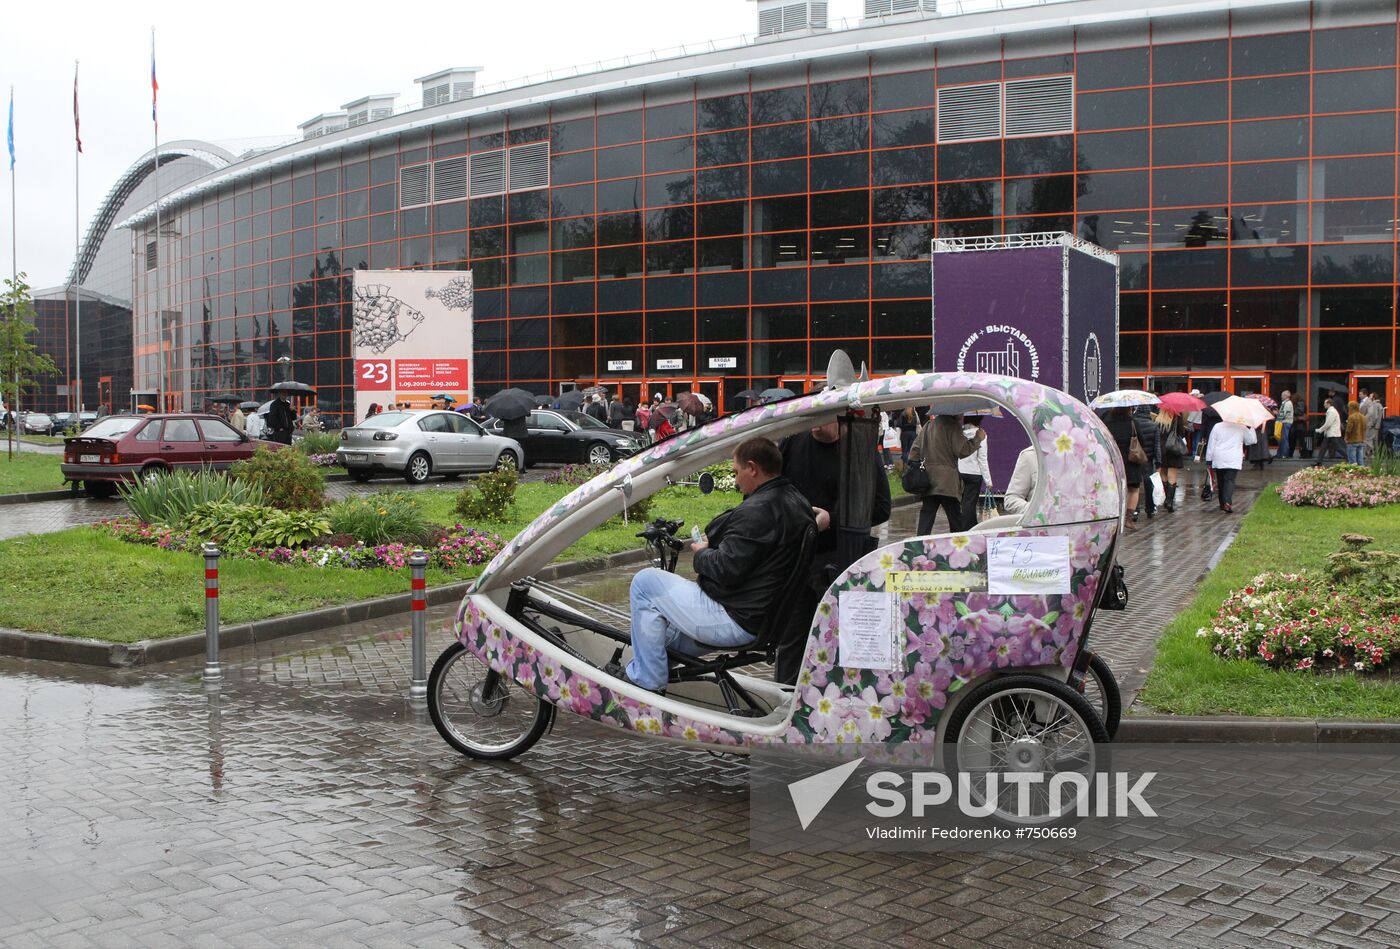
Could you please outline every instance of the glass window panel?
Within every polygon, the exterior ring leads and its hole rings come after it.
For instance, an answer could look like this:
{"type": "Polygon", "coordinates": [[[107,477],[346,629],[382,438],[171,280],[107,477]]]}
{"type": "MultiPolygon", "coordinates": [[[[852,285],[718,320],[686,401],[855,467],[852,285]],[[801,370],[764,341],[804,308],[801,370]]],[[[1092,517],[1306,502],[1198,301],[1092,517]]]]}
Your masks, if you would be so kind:
{"type": "Polygon", "coordinates": [[[1306,284],[1308,280],[1308,248],[1304,246],[1235,248],[1231,250],[1232,281],[1235,286],[1285,286],[1306,284]]]}
{"type": "Polygon", "coordinates": [[[805,155],[807,151],[807,128],[805,124],[789,124],[754,129],[752,133],[752,143],[753,159],[759,161],[805,155]]]}
{"type": "Polygon", "coordinates": [[[805,266],[808,261],[808,249],[807,232],[798,231],[773,234],[758,235],[751,239],[753,258],[753,268],[763,268],[790,266],[805,266]]]}
{"type": "Polygon", "coordinates": [[[1382,331],[1346,330],[1313,332],[1311,350],[1311,368],[1315,370],[1343,370],[1347,371],[1389,369],[1392,365],[1392,333],[1387,330],[1382,331]]]}
{"type": "Polygon", "coordinates": [[[1312,279],[1314,284],[1391,283],[1394,277],[1394,244],[1338,244],[1314,245],[1312,256],[1312,279]]]}
{"type": "Polygon", "coordinates": [[[1230,229],[1233,242],[1237,244],[1281,244],[1296,243],[1305,240],[1304,222],[1302,216],[1305,212],[1306,205],[1288,203],[1280,204],[1242,205],[1237,203],[1233,208],[1230,229]]]}
{"type": "Polygon", "coordinates": [[[589,216],[553,221],[552,228],[554,249],[565,250],[594,246],[594,217],[589,216]]]}
{"type": "Polygon", "coordinates": [[[595,256],[593,250],[581,250],[579,251],[556,252],[552,255],[553,277],[554,282],[564,283],[581,280],[593,280],[595,273],[595,256]]]}
{"type": "Polygon", "coordinates": [[[642,111],[638,111],[601,115],[597,119],[597,137],[599,145],[614,145],[642,140],[643,122],[642,111]]]}
{"type": "Polygon", "coordinates": [[[1378,196],[1394,195],[1395,159],[1389,156],[1355,158],[1333,158],[1313,161],[1312,195],[1315,199],[1378,196]]]}
{"type": "Polygon", "coordinates": [[[551,128],[551,152],[566,152],[595,147],[595,138],[594,117],[589,117],[553,124],[551,128]]]}
{"type": "Polygon", "coordinates": [[[1077,176],[1079,193],[1077,207],[1081,211],[1144,207],[1148,205],[1148,171],[1131,171],[1077,176]]]}
{"type": "Polygon", "coordinates": [[[942,86],[997,80],[1001,78],[1001,64],[998,60],[967,65],[944,67],[936,71],[936,79],[937,85],[942,86]]]}
{"type": "Polygon", "coordinates": [[[507,197],[509,216],[510,222],[541,220],[549,217],[549,203],[547,190],[539,190],[521,193],[511,194],[507,197]]]}
{"type": "Polygon", "coordinates": [[[1228,171],[1226,166],[1218,165],[1153,170],[1153,202],[1155,206],[1168,207],[1201,203],[1224,203],[1228,196],[1228,171]]]}
{"type": "Polygon", "coordinates": [[[935,149],[930,146],[876,152],[871,157],[875,184],[880,185],[932,181],[935,176],[935,149]]]}
{"type": "Polygon", "coordinates": [[[1149,133],[1144,130],[1083,134],[1077,135],[1077,168],[1082,171],[1145,167],[1149,165],[1149,133]]]}
{"type": "Polygon", "coordinates": [[[699,170],[696,174],[698,201],[724,200],[748,197],[749,191],[749,165],[734,165],[721,168],[699,170]]]}
{"type": "Polygon", "coordinates": [[[1232,42],[1231,68],[1234,76],[1255,76],[1306,71],[1309,67],[1311,38],[1308,32],[1241,37],[1235,38],[1232,42]]]}
{"type": "MultiPolygon", "coordinates": [[[[939,146],[937,150],[938,176],[941,180],[1001,177],[1002,142],[998,140],[962,143],[939,146]]],[[[1080,136],[1081,143],[1085,137],[1080,136]]]]}
{"type": "Polygon", "coordinates": [[[1392,65],[1396,59],[1396,35],[1395,24],[1390,24],[1331,30],[1317,30],[1314,34],[1314,69],[1321,70],[1392,65]]]}
{"type": "Polygon", "coordinates": [[[645,151],[641,145],[627,145],[616,147],[599,149],[597,153],[597,178],[602,179],[616,178],[642,174],[645,151]]]}
{"type": "Polygon", "coordinates": [[[1304,200],[1308,197],[1307,162],[1286,161],[1236,165],[1231,168],[1231,196],[1234,203],[1261,201],[1283,201],[1304,200]]]}
{"type": "Polygon", "coordinates": [[[564,155],[554,155],[551,159],[551,183],[557,185],[594,181],[595,176],[595,154],[592,150],[564,155]]]}
{"type": "Polygon", "coordinates": [[[1344,112],[1393,108],[1396,102],[1395,69],[1382,69],[1320,74],[1313,77],[1313,113],[1344,112]]]}
{"type": "Polygon", "coordinates": [[[699,100],[697,107],[700,130],[719,130],[740,128],[749,124],[748,103],[748,95],[742,93],[732,95],[699,100]]]}
{"type": "Polygon", "coordinates": [[[665,312],[651,311],[646,316],[647,343],[680,343],[694,341],[694,311],[684,310],[683,311],[665,312]]]}
{"type": "MultiPolygon", "coordinates": [[[[1311,291],[1311,324],[1316,327],[1390,327],[1393,322],[1393,287],[1339,287],[1311,291]]],[[[1300,291],[1300,295],[1306,297],[1306,293],[1300,291]]]]}
{"type": "Polygon", "coordinates": [[[642,313],[614,313],[600,316],[596,319],[599,345],[614,345],[636,343],[642,339],[643,322],[642,313]]]}
{"type": "Polygon", "coordinates": [[[1120,327],[1121,331],[1126,332],[1146,331],[1148,327],[1149,312],[1148,305],[1148,295],[1144,293],[1125,293],[1120,296],[1119,313],[1120,327]]]}
{"type": "MultiPolygon", "coordinates": [[[[806,339],[777,342],[759,341],[756,335],[755,340],[751,347],[751,363],[754,377],[770,379],[776,383],[781,376],[789,374],[805,374],[807,370],[807,344],[806,339]]],[[[805,335],[805,329],[801,335],[805,335]]]]}
{"type": "Polygon", "coordinates": [[[475,226],[492,226],[505,223],[505,200],[503,195],[484,198],[474,199],[470,202],[470,221],[475,226]]]}
{"type": "Polygon", "coordinates": [[[981,181],[940,185],[937,192],[938,218],[979,218],[1000,215],[1000,181],[981,181]]]}
{"type": "Polygon", "coordinates": [[[649,173],[683,170],[694,167],[694,139],[686,137],[650,142],[646,144],[646,168],[649,173]]]}
{"type": "Polygon", "coordinates": [[[1227,333],[1194,333],[1189,334],[1154,334],[1150,336],[1151,356],[1151,365],[1154,370],[1224,369],[1225,364],[1227,333]]]}
{"type": "Polygon", "coordinates": [[[701,240],[696,243],[699,269],[708,271],[728,269],[745,269],[747,265],[745,249],[747,245],[746,239],[737,237],[701,240]]]}
{"type": "MultiPolygon", "coordinates": [[[[697,233],[703,237],[743,233],[747,230],[746,221],[746,206],[743,201],[701,205],[697,210],[699,218],[697,233]]],[[[805,210],[805,199],[794,199],[802,202],[805,210]]],[[[756,227],[755,230],[764,229],[756,227]]]]}
{"type": "Polygon", "coordinates": [[[592,346],[595,340],[594,325],[594,316],[572,316],[570,317],[557,317],[551,320],[552,345],[558,347],[592,346]]]}
{"type": "Polygon", "coordinates": [[[807,227],[808,218],[807,213],[808,200],[804,197],[795,197],[773,198],[752,201],[753,232],[794,230],[807,227]]]}
{"type": "Polygon", "coordinates": [[[591,184],[572,187],[557,187],[551,190],[552,217],[572,217],[582,215],[591,215],[594,211],[594,188],[591,184]]]}
{"type": "Polygon", "coordinates": [[[816,157],[811,160],[810,187],[812,191],[828,191],[868,186],[870,157],[868,151],[843,155],[816,157]]]}
{"type": "Polygon", "coordinates": [[[878,298],[923,298],[925,305],[932,292],[931,273],[927,265],[929,244],[932,236],[932,225],[927,224],[898,228],[877,228],[874,235],[882,240],[892,232],[905,231],[918,231],[924,236],[919,242],[922,249],[922,254],[908,253],[913,248],[896,248],[891,253],[891,246],[884,244],[874,244],[878,265],[872,268],[872,296],[878,298]]]}
{"type": "Polygon", "coordinates": [[[1268,289],[1264,290],[1234,290],[1231,294],[1231,329],[1249,329],[1279,327],[1297,327],[1307,325],[1307,290],[1268,289]]]}
{"type": "Polygon", "coordinates": [[[1152,330],[1157,331],[1173,331],[1178,332],[1226,329],[1226,293],[1222,290],[1205,292],[1167,293],[1154,294],[1152,301],[1152,330]]]}
{"type": "Polygon", "coordinates": [[[934,76],[931,70],[875,76],[872,81],[873,87],[873,107],[878,110],[912,108],[934,104],[935,92],[934,76]]]}
{"type": "Polygon", "coordinates": [[[600,182],[597,187],[597,206],[600,213],[630,210],[642,207],[643,200],[641,179],[636,178],[600,182]]]}
{"type": "Polygon", "coordinates": [[[1073,211],[1074,202],[1074,175],[1059,175],[1046,177],[1014,179],[1006,181],[1005,214],[1032,215],[1073,211]]]}
{"type": "Polygon", "coordinates": [[[1336,115],[1319,117],[1314,120],[1313,137],[1313,152],[1315,156],[1393,152],[1395,148],[1395,112],[1378,112],[1353,115],[1336,115]]]}
{"type": "Polygon", "coordinates": [[[1079,54],[1076,59],[1076,87],[1081,90],[1107,89],[1148,84],[1149,75],[1149,52],[1146,47],[1079,54]]]}
{"type": "Polygon", "coordinates": [[[661,106],[652,107],[645,110],[646,134],[647,139],[655,139],[691,135],[694,131],[694,103],[690,101],[661,106]]]}
{"type": "Polygon", "coordinates": [[[899,373],[909,368],[920,370],[931,370],[933,361],[932,356],[932,338],[921,339],[877,340],[872,342],[872,371],[879,373],[899,373]]]}
{"type": "Polygon", "coordinates": [[[1209,249],[1189,249],[1185,250],[1161,250],[1152,252],[1152,276],[1154,289],[1220,288],[1227,285],[1227,274],[1228,258],[1225,250],[1209,249]]]}
{"type": "Polygon", "coordinates": [[[834,154],[868,149],[870,132],[868,115],[855,115],[844,118],[829,119],[809,123],[810,133],[810,150],[812,154],[834,154]]]}
{"type": "Polygon", "coordinates": [[[807,316],[806,306],[769,306],[755,308],[752,312],[752,339],[757,340],[775,340],[805,337],[807,316]]]}
{"type": "Polygon", "coordinates": [[[1069,73],[1073,71],[1073,54],[1067,53],[1024,59],[1009,59],[1004,64],[1004,73],[1006,78],[1018,78],[1069,73]]]}
{"type": "Polygon", "coordinates": [[[1104,214],[1089,214],[1081,216],[1076,232],[1080,238],[1091,242],[1110,250],[1147,246],[1150,239],[1150,224],[1146,219],[1147,211],[1114,211],[1104,214]]]}
{"type": "Polygon", "coordinates": [[[795,86],[782,89],[756,91],[752,93],[752,125],[764,125],[803,120],[807,118],[807,90],[805,86],[795,86]]]}
{"type": "Polygon", "coordinates": [[[646,267],[648,275],[665,274],[682,274],[693,271],[695,262],[694,245],[688,240],[668,243],[649,244],[646,249],[646,267]]]}
{"type": "Polygon", "coordinates": [[[742,308],[730,308],[726,309],[700,310],[698,315],[697,338],[702,341],[718,341],[745,340],[747,336],[747,311],[742,308]]]}
{"type": "Polygon", "coordinates": [[[918,109],[899,112],[876,114],[873,118],[873,147],[882,148],[916,145],[930,145],[934,143],[934,113],[932,109],[918,109]]]}
{"type": "Polygon", "coordinates": [[[638,243],[642,241],[642,226],[640,212],[631,212],[597,217],[597,241],[600,246],[606,246],[619,244],[638,243]]]}
{"type": "Polygon", "coordinates": [[[1183,126],[1156,129],[1153,133],[1153,164],[1158,165],[1201,164],[1225,162],[1228,158],[1229,125],[1213,125],[1183,126]]]}
{"type": "Polygon", "coordinates": [[[1232,334],[1230,340],[1230,368],[1237,370],[1293,370],[1301,367],[1306,338],[1305,333],[1295,331],[1291,332],[1245,332],[1232,334]]]}
{"type": "Polygon", "coordinates": [[[1152,244],[1157,247],[1206,247],[1226,243],[1230,230],[1230,220],[1225,208],[1207,208],[1159,210],[1153,212],[1152,244]]]}
{"type": "Polygon", "coordinates": [[[812,229],[867,224],[869,219],[869,192],[862,190],[838,192],[812,196],[810,208],[811,223],[812,229]]]}
{"type": "Polygon", "coordinates": [[[699,136],[696,141],[696,164],[701,167],[742,163],[749,161],[749,132],[743,129],[734,131],[699,136]]]}
{"type": "Polygon", "coordinates": [[[1262,121],[1236,122],[1233,126],[1232,140],[1233,160],[1238,161],[1298,157],[1307,156],[1309,120],[1304,117],[1262,121]]]}
{"type": "Polygon", "coordinates": [[[1393,200],[1376,200],[1316,202],[1312,205],[1312,241],[1370,241],[1374,242],[1393,240],[1395,233],[1395,216],[1393,200]]]}
{"type": "Polygon", "coordinates": [[[1152,74],[1154,83],[1193,82],[1227,76],[1229,60],[1228,40],[1222,40],[1203,42],[1157,45],[1152,49],[1152,74]]]}
{"type": "Polygon", "coordinates": [[[934,185],[919,185],[895,188],[878,189],[873,192],[873,218],[876,223],[883,223],[928,220],[933,219],[934,195],[934,185]]]}
{"type": "Polygon", "coordinates": [[[821,263],[838,264],[857,261],[867,261],[869,258],[868,229],[853,229],[816,231],[811,233],[811,259],[814,264],[821,263]]]}
{"type": "Polygon", "coordinates": [[[873,325],[874,335],[892,337],[931,335],[931,316],[928,304],[924,301],[878,301],[872,307],[874,320],[873,325]]]}
{"type": "Polygon", "coordinates": [[[1223,81],[1182,86],[1168,86],[1154,89],[1152,95],[1153,108],[1152,119],[1155,124],[1166,125],[1222,120],[1229,118],[1229,85],[1223,81]]]}
{"type": "Polygon", "coordinates": [[[770,162],[753,165],[751,171],[751,188],[754,195],[759,196],[803,193],[807,191],[807,163],[804,159],[794,161],[770,162]]]}
{"type": "Polygon", "coordinates": [[[597,272],[600,279],[620,279],[632,276],[640,276],[644,273],[642,247],[632,246],[599,248],[597,255],[597,272]]]}
{"type": "Polygon", "coordinates": [[[690,207],[673,207],[646,212],[647,241],[662,241],[694,238],[695,209],[690,207]]]}
{"type": "Polygon", "coordinates": [[[690,203],[694,202],[694,175],[689,173],[682,174],[654,175],[646,178],[645,200],[648,207],[654,207],[666,205],[690,203]]]}
{"type": "Polygon", "coordinates": [[[813,303],[810,308],[810,335],[814,337],[827,337],[831,338],[869,336],[869,303],[813,303]]]}
{"type": "Polygon", "coordinates": [[[1085,131],[1126,128],[1149,125],[1149,92],[1146,88],[1095,93],[1082,93],[1077,96],[1075,120],[1078,130],[1085,131]]]}
{"type": "Polygon", "coordinates": [[[867,78],[859,78],[821,83],[813,83],[811,87],[811,113],[812,118],[847,115],[869,111],[869,87],[867,78]]]}
{"type": "Polygon", "coordinates": [[[1074,171],[1074,142],[1071,136],[1040,136],[1029,138],[1008,139],[1005,143],[1005,163],[1003,172],[1006,176],[1041,175],[1074,171]]]}
{"type": "Polygon", "coordinates": [[[1233,84],[1231,110],[1234,118],[1250,118],[1289,115],[1306,115],[1309,110],[1309,96],[1308,77],[1303,75],[1270,78],[1237,80],[1233,84]]]}

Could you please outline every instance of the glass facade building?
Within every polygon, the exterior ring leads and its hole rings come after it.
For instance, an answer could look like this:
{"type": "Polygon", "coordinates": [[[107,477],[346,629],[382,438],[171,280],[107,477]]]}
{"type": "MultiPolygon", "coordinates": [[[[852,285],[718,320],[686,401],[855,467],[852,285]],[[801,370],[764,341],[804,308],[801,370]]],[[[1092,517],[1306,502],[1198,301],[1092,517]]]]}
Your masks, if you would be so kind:
{"type": "Polygon", "coordinates": [[[1130,386],[1306,392],[1362,386],[1396,397],[1397,40],[1395,3],[1157,4],[1148,12],[1118,0],[1080,1],[795,36],[439,105],[337,132],[230,165],[174,195],[166,214],[159,302],[151,210],[133,216],[136,388],[168,389],[186,407],[215,391],[253,391],[281,378],[280,357],[291,357],[290,376],[315,385],[323,412],[351,412],[350,275],[356,269],[471,269],[476,285],[474,375],[479,396],[512,384],[544,393],[569,383],[619,384],[627,394],[697,388],[725,401],[742,389],[807,385],[839,346],[877,375],[931,368],[929,248],[934,237],[1065,230],[1121,254],[1121,374],[1130,386]]]}

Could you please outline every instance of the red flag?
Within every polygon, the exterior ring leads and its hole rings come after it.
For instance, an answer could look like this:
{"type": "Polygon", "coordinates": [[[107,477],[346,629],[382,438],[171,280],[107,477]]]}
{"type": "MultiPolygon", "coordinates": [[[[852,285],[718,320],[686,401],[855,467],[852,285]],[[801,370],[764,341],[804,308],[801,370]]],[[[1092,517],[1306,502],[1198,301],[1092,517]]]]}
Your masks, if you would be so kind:
{"type": "Polygon", "coordinates": [[[159,85],[157,81],[155,51],[155,41],[154,30],[152,27],[151,40],[151,75],[152,97],[152,115],[153,123],[157,122],[157,97],[159,85]]]}
{"type": "Polygon", "coordinates": [[[80,154],[83,150],[80,132],[79,110],[78,97],[78,66],[75,61],[75,73],[73,95],[73,114],[75,130],[75,137],[77,150],[80,154]]]}

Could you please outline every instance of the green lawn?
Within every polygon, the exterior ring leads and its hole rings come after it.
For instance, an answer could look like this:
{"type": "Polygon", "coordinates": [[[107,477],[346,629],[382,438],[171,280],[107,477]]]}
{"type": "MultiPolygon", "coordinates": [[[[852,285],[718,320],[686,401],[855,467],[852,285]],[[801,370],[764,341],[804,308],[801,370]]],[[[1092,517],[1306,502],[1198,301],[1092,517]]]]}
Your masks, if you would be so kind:
{"type": "Polygon", "coordinates": [[[1400,506],[1340,511],[1288,506],[1270,489],[1245,518],[1241,532],[1216,569],[1204,580],[1194,601],[1171,622],[1158,646],[1157,656],[1140,701],[1157,712],[1186,715],[1228,714],[1319,718],[1400,719],[1400,684],[1339,674],[1313,674],[1278,671],[1244,660],[1223,661],[1215,657],[1195,631],[1207,624],[1229,591],[1243,586],[1260,571],[1324,567],[1327,555],[1341,548],[1340,535],[1350,531],[1376,537],[1376,548],[1400,549],[1400,506]]]}
{"type": "MultiPolygon", "coordinates": [[[[88,526],[60,532],[0,542],[0,571],[5,596],[0,597],[0,626],[55,634],[120,642],[167,638],[200,630],[203,622],[202,565],[196,555],[125,543],[88,526]]],[[[290,567],[255,561],[228,559],[221,564],[221,610],[224,623],[239,623],[407,591],[407,572],[290,567]]],[[[652,516],[665,515],[700,524],[739,501],[737,493],[702,496],[693,488],[669,488],[656,497],[652,516]]],[[[559,560],[580,559],[640,547],[637,522],[624,527],[617,518],[577,542],[559,560]]],[[[479,525],[509,539],[569,489],[534,483],[520,485],[515,515],[507,523],[479,525]]],[[[444,490],[415,493],[431,520],[449,525],[458,519],[452,509],[457,491],[444,490]]],[[[477,575],[480,566],[455,575],[430,569],[427,580],[432,586],[477,575]]]]}
{"type": "Polygon", "coordinates": [[[15,494],[63,489],[65,485],[60,470],[61,456],[54,454],[42,454],[35,452],[18,452],[12,457],[7,457],[2,440],[0,442],[0,494],[15,494]]]}

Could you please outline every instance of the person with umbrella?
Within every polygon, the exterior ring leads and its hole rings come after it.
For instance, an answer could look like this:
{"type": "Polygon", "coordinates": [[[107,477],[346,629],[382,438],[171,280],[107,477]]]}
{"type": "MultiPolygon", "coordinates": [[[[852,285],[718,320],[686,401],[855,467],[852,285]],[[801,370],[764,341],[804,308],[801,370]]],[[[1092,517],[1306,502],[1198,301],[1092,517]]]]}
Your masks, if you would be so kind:
{"type": "Polygon", "coordinates": [[[274,398],[271,403],[266,414],[267,431],[266,436],[268,440],[279,442],[286,445],[291,445],[293,430],[296,420],[296,416],[283,390],[274,390],[274,398]]]}
{"type": "Polygon", "coordinates": [[[249,438],[260,439],[264,437],[266,430],[266,421],[265,416],[259,412],[259,404],[255,401],[242,402],[239,407],[245,414],[245,425],[244,432],[249,438]]]}
{"type": "Polygon", "coordinates": [[[1318,467],[1333,454],[1345,461],[1346,455],[1343,438],[1341,415],[1336,405],[1331,398],[1324,401],[1325,411],[1323,425],[1315,431],[1323,440],[1322,447],[1318,455],[1318,467]]]}
{"type": "Polygon", "coordinates": [[[246,416],[242,410],[240,404],[235,404],[230,407],[231,410],[228,416],[228,422],[233,428],[241,433],[246,433],[246,416]]]}
{"type": "Polygon", "coordinates": [[[536,396],[527,390],[512,387],[498,393],[487,400],[484,407],[488,415],[502,421],[502,434],[509,438],[521,439],[528,436],[527,418],[534,407],[536,396]]]}
{"type": "Polygon", "coordinates": [[[1257,438],[1255,430],[1245,425],[1225,421],[1223,419],[1212,426],[1206,450],[1206,460],[1215,473],[1219,497],[1219,509],[1226,513],[1233,513],[1232,504],[1235,484],[1245,456],[1245,447],[1256,444],[1257,438]]]}

